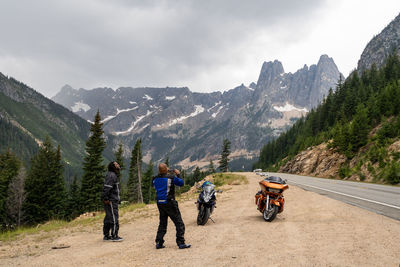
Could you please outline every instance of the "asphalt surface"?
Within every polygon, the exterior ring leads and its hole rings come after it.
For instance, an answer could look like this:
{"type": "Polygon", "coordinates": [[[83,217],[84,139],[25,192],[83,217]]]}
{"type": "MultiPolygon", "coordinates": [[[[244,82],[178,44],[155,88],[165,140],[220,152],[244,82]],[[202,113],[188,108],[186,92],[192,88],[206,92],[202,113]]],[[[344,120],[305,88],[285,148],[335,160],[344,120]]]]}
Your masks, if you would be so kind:
{"type": "Polygon", "coordinates": [[[400,187],[349,181],[319,178],[280,173],[275,173],[267,172],[268,175],[278,176],[284,179],[287,179],[287,184],[297,186],[309,191],[312,191],[343,202],[384,215],[397,220],[400,220],[400,187]]]}

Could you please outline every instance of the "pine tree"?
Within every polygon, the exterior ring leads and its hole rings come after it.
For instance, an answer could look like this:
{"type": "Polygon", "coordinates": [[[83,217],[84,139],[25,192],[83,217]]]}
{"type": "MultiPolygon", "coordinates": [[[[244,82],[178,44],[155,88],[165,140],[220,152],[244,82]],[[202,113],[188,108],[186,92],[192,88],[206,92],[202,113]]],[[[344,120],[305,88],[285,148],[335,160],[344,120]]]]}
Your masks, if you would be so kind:
{"type": "Polygon", "coordinates": [[[356,109],[356,113],[351,124],[350,133],[350,141],[352,148],[352,152],[356,152],[361,147],[367,143],[368,135],[370,127],[369,128],[368,112],[366,108],[365,108],[363,104],[360,104],[356,109]]]}
{"type": "Polygon", "coordinates": [[[50,179],[49,183],[48,198],[49,204],[48,206],[51,211],[51,218],[61,218],[65,217],[65,210],[67,197],[67,193],[64,180],[63,173],[64,168],[62,164],[61,153],[61,149],[59,144],[55,152],[55,156],[52,169],[52,179],[50,179]]]}
{"type": "Polygon", "coordinates": [[[3,154],[0,154],[0,228],[6,228],[7,221],[6,202],[7,197],[7,193],[9,186],[12,181],[17,175],[19,171],[21,164],[14,154],[8,149],[7,152],[3,154]]]}
{"type": "Polygon", "coordinates": [[[64,179],[62,173],[61,156],[60,147],[56,151],[54,148],[49,137],[46,138],[38,153],[33,158],[31,162],[31,166],[25,183],[26,199],[23,209],[28,223],[37,223],[49,220],[50,219],[60,219],[64,217],[65,200],[66,196],[64,184],[64,179]]]}
{"type": "Polygon", "coordinates": [[[228,139],[224,139],[223,144],[221,155],[219,162],[219,169],[223,172],[227,172],[228,170],[229,159],[230,151],[230,147],[231,143],[228,139]]]}
{"type": "Polygon", "coordinates": [[[164,163],[169,167],[169,156],[167,156],[164,163]]]}
{"type": "Polygon", "coordinates": [[[214,165],[212,160],[210,160],[209,169],[209,173],[211,174],[216,172],[214,165]]]}
{"type": "Polygon", "coordinates": [[[152,179],[154,175],[154,170],[153,172],[154,166],[153,160],[150,160],[150,161],[147,167],[146,171],[143,176],[143,180],[142,187],[143,197],[144,201],[146,204],[149,203],[155,199],[155,190],[152,183],[152,179]]]}
{"type": "Polygon", "coordinates": [[[117,150],[114,154],[115,160],[120,165],[120,169],[118,173],[116,174],[120,184],[120,188],[121,200],[126,200],[126,196],[127,192],[126,184],[123,181],[123,172],[125,169],[125,163],[123,155],[123,147],[122,142],[120,142],[117,150]]]}
{"type": "Polygon", "coordinates": [[[83,164],[84,175],[83,173],[81,192],[81,204],[82,212],[93,211],[100,210],[103,206],[101,199],[101,195],[104,179],[105,171],[105,167],[103,164],[103,159],[102,154],[106,145],[103,134],[101,119],[99,112],[99,110],[95,116],[94,122],[91,126],[90,130],[91,134],[86,143],[86,155],[83,164]]]}
{"type": "Polygon", "coordinates": [[[120,172],[118,173],[117,174],[118,179],[121,181],[122,171],[125,169],[125,165],[123,155],[123,149],[122,142],[120,142],[118,148],[118,149],[114,154],[116,162],[120,165],[120,172]]]}
{"type": "Polygon", "coordinates": [[[68,200],[66,205],[67,207],[67,216],[69,219],[73,219],[79,216],[80,214],[81,208],[79,207],[80,191],[80,187],[78,183],[78,178],[75,174],[72,184],[70,186],[68,194],[68,200]]]}
{"type": "Polygon", "coordinates": [[[132,151],[130,163],[128,185],[128,201],[133,202],[143,203],[142,185],[141,172],[142,162],[141,143],[141,139],[138,139],[135,144],[134,148],[132,151]]]}
{"type": "Polygon", "coordinates": [[[194,169],[193,178],[194,182],[197,182],[201,180],[201,172],[199,167],[197,166],[195,170],[194,169]]]}
{"type": "Polygon", "coordinates": [[[7,216],[7,221],[9,225],[15,225],[17,228],[21,225],[24,218],[23,206],[25,202],[26,198],[26,193],[24,188],[25,184],[26,176],[26,171],[24,167],[21,167],[19,171],[18,175],[13,178],[9,185],[7,196],[6,204],[7,216]]]}

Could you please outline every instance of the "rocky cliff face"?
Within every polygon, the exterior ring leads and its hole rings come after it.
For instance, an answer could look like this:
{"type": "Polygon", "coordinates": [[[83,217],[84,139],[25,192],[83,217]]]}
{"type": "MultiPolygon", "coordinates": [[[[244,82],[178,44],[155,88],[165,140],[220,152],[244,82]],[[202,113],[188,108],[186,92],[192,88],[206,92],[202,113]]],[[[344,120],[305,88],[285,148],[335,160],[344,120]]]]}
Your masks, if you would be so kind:
{"type": "Polygon", "coordinates": [[[395,19],[368,43],[362,54],[358,63],[358,71],[361,73],[363,70],[368,69],[375,63],[378,68],[382,66],[388,56],[395,50],[397,51],[398,55],[400,55],[400,14],[395,19]]]}
{"type": "Polygon", "coordinates": [[[311,108],[317,105],[330,88],[334,88],[340,74],[333,60],[324,54],[316,65],[306,66],[295,73],[285,73],[282,64],[278,61],[264,63],[261,70],[258,81],[247,86],[241,85],[225,92],[203,93],[193,93],[187,87],[177,88],[173,87],[161,88],[133,88],[127,87],[114,90],[110,88],[98,88],[91,90],[80,89],[76,90],[66,85],[53,99],[87,120],[92,120],[98,109],[103,117],[105,131],[117,137],[116,141],[122,140],[126,148],[126,156],[129,156],[129,152],[137,138],[142,138],[145,160],[158,160],[169,156],[172,163],[188,166],[196,165],[201,166],[207,165],[211,159],[215,161],[218,159],[223,139],[228,138],[232,144],[232,157],[249,158],[256,157],[262,145],[275,137],[311,108]]]}
{"type": "Polygon", "coordinates": [[[345,156],[338,153],[333,149],[328,149],[326,143],[322,144],[314,147],[312,147],[302,152],[297,155],[291,160],[286,163],[279,171],[287,173],[296,174],[319,177],[330,178],[339,178],[339,170],[343,164],[347,160],[345,156]]]}
{"type": "Polygon", "coordinates": [[[269,62],[264,62],[256,87],[255,98],[255,102],[263,103],[262,99],[266,98],[273,103],[279,103],[283,104],[287,102],[291,103],[296,106],[307,108],[309,110],[320,103],[323,97],[327,95],[330,88],[334,89],[337,82],[341,75],[333,59],[326,55],[322,55],[317,64],[309,67],[306,65],[301,69],[294,73],[284,73],[282,65],[279,61],[269,62]]]}

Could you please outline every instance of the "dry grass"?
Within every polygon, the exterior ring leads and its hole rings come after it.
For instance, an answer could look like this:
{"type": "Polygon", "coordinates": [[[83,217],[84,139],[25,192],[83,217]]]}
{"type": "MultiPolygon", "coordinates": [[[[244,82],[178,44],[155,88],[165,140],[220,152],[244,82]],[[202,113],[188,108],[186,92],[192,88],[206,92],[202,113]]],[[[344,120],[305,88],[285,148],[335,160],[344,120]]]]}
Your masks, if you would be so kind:
{"type": "MultiPolygon", "coordinates": [[[[52,220],[34,227],[21,227],[15,230],[11,231],[7,231],[0,234],[0,241],[6,242],[15,240],[20,239],[28,235],[40,234],[40,239],[50,238],[56,231],[61,229],[80,228],[84,228],[92,226],[96,224],[101,223],[104,218],[104,212],[97,212],[92,216],[85,218],[80,217],[72,221],[56,220],[52,220]]],[[[128,214],[141,209],[143,209],[147,206],[144,204],[131,204],[120,208],[120,213],[121,217],[128,214]]]]}
{"type": "Polygon", "coordinates": [[[213,177],[214,183],[216,186],[217,187],[227,184],[228,185],[233,185],[248,184],[248,182],[247,178],[243,175],[236,174],[230,173],[220,173],[216,174],[213,174],[212,177],[213,177]]]}

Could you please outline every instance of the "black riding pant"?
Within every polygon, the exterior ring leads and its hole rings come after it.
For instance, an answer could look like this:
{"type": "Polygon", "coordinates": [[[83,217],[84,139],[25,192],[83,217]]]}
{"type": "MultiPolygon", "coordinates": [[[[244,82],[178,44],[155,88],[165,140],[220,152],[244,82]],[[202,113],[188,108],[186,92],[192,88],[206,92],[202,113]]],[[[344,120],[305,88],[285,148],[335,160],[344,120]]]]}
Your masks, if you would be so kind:
{"type": "Polygon", "coordinates": [[[109,204],[104,204],[105,214],[103,229],[103,232],[105,236],[109,236],[111,230],[111,236],[117,236],[118,234],[119,226],[118,217],[119,219],[118,210],[118,203],[116,202],[111,202],[111,200],[109,204]]]}
{"type": "Polygon", "coordinates": [[[175,225],[176,229],[176,244],[180,245],[185,243],[184,236],[185,230],[185,226],[182,219],[178,204],[176,200],[170,200],[165,204],[157,204],[159,212],[159,225],[156,238],[156,243],[164,244],[164,237],[167,231],[168,216],[172,220],[175,225]]]}

